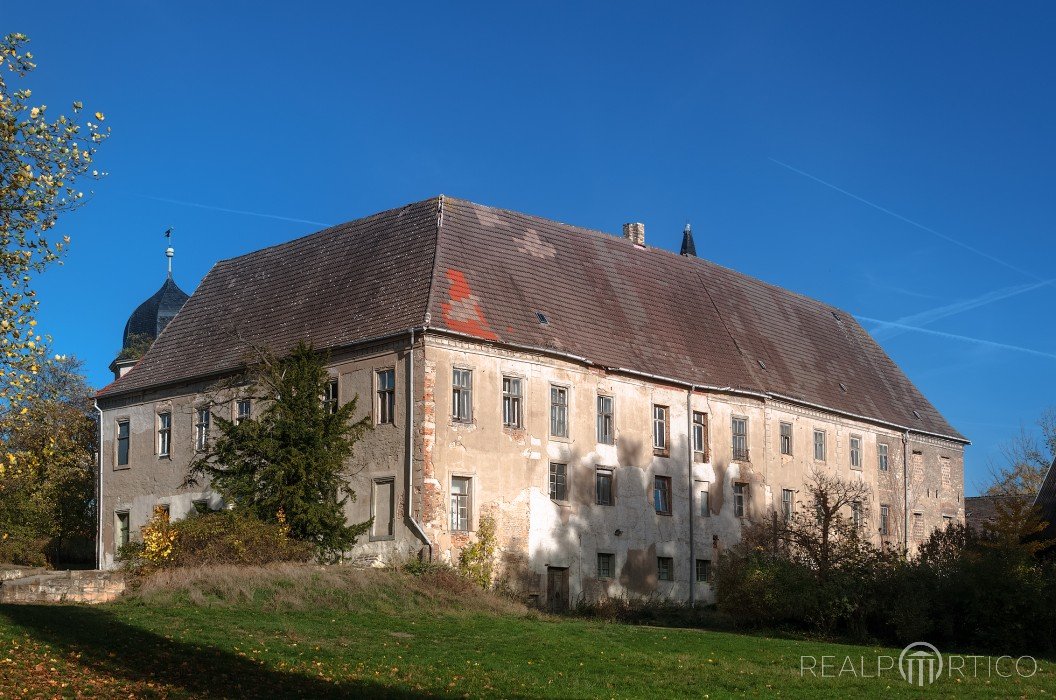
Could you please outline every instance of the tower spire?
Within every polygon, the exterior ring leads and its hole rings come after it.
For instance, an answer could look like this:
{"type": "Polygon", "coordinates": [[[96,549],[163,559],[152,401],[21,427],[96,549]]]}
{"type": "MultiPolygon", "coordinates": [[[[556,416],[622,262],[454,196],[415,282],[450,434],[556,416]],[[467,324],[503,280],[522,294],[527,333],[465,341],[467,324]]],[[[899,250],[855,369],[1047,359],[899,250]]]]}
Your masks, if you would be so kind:
{"type": "Polygon", "coordinates": [[[168,273],[168,277],[172,278],[172,266],[174,254],[174,249],[171,244],[172,234],[174,229],[173,227],[169,227],[164,234],[167,240],[167,246],[165,252],[167,259],[168,273]]]}
{"type": "Polygon", "coordinates": [[[688,256],[697,257],[696,249],[691,230],[690,223],[687,222],[684,229],[684,234],[680,254],[683,256],[688,256]]]}

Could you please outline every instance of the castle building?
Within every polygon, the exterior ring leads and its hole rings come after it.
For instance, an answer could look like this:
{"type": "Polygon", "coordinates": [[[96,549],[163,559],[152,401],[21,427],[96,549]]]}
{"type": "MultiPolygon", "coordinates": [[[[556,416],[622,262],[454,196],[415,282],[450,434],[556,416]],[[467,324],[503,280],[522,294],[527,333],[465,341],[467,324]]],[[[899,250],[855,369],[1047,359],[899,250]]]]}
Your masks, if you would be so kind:
{"type": "Polygon", "coordinates": [[[210,438],[211,416],[250,417],[260,408],[233,389],[219,399],[211,387],[240,370],[250,345],[282,353],[303,339],[328,353],[335,397],[344,403],[356,395],[375,426],[356,446],[351,469],[358,498],[347,506],[349,521],[374,523],[351,556],[389,563],[414,555],[453,559],[474,537],[482,517],[494,518],[498,535],[498,575],[523,592],[557,608],[578,597],[642,593],[696,601],[711,600],[711,566],[750,520],[802,510],[805,483],[813,469],[867,483],[871,496],[851,514],[876,542],[913,547],[946,521],[963,521],[963,452],[967,443],[850,314],[699,258],[687,225],[680,255],[646,245],[644,225],[627,224],[622,237],[441,196],[329,228],[303,238],[217,263],[171,321],[161,329],[146,355],[97,395],[101,421],[99,566],[112,567],[117,547],[143,525],[160,504],[176,519],[195,509],[224,505],[208,487],[183,487],[189,463],[210,438]]]}

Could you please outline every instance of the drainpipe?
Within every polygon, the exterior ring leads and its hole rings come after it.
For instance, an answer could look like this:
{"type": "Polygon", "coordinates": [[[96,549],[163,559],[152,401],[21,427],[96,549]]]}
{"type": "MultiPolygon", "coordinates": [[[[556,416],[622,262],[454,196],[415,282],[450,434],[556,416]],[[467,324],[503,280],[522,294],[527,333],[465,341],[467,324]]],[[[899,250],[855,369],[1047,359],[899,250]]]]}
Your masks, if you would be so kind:
{"type": "Polygon", "coordinates": [[[103,510],[102,503],[103,499],[102,486],[102,434],[103,426],[102,411],[98,404],[97,399],[93,399],[93,407],[98,414],[96,464],[97,469],[96,482],[97,533],[96,540],[96,559],[97,569],[103,569],[103,546],[102,542],[103,534],[103,510]]]}
{"type": "Polygon", "coordinates": [[[908,491],[908,472],[909,450],[909,432],[907,429],[903,435],[903,473],[904,507],[903,540],[904,551],[908,554],[908,536],[910,519],[909,514],[908,491]]]}
{"type": "Polygon", "coordinates": [[[405,476],[406,486],[406,518],[412,529],[418,537],[429,548],[429,561],[433,560],[433,546],[421,523],[414,517],[413,502],[413,461],[414,439],[414,388],[415,380],[413,355],[416,329],[412,327],[410,331],[410,341],[408,354],[407,403],[407,431],[405,448],[406,456],[405,476]]]}
{"type": "Polygon", "coordinates": [[[689,496],[688,500],[689,516],[689,602],[692,607],[695,603],[695,586],[696,582],[694,528],[695,521],[694,502],[694,493],[695,489],[693,477],[693,432],[694,428],[693,421],[692,399],[694,387],[690,386],[687,392],[687,456],[689,496]]]}

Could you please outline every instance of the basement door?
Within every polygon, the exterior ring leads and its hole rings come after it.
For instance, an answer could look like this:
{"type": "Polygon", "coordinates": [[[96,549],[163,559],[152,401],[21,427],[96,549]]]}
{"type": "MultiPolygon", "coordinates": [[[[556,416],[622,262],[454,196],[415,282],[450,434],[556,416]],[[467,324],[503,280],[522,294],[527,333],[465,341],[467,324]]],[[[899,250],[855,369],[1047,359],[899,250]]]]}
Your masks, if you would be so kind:
{"type": "Polygon", "coordinates": [[[547,567],[547,608],[549,612],[554,613],[566,612],[569,607],[569,568],[547,567]]]}

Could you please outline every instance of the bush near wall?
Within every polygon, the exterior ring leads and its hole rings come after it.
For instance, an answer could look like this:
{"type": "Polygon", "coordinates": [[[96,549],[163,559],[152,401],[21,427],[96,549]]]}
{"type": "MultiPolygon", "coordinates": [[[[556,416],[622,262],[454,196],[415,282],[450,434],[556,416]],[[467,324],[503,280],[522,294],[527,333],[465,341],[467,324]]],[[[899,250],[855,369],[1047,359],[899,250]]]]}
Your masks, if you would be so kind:
{"type": "Polygon", "coordinates": [[[142,540],[125,545],[119,553],[126,569],[135,574],[145,574],[161,569],[223,564],[258,566],[279,562],[306,562],[313,557],[314,549],[313,544],[291,539],[286,523],[266,523],[242,512],[225,510],[193,515],[172,523],[160,512],[141,530],[142,540]]]}

